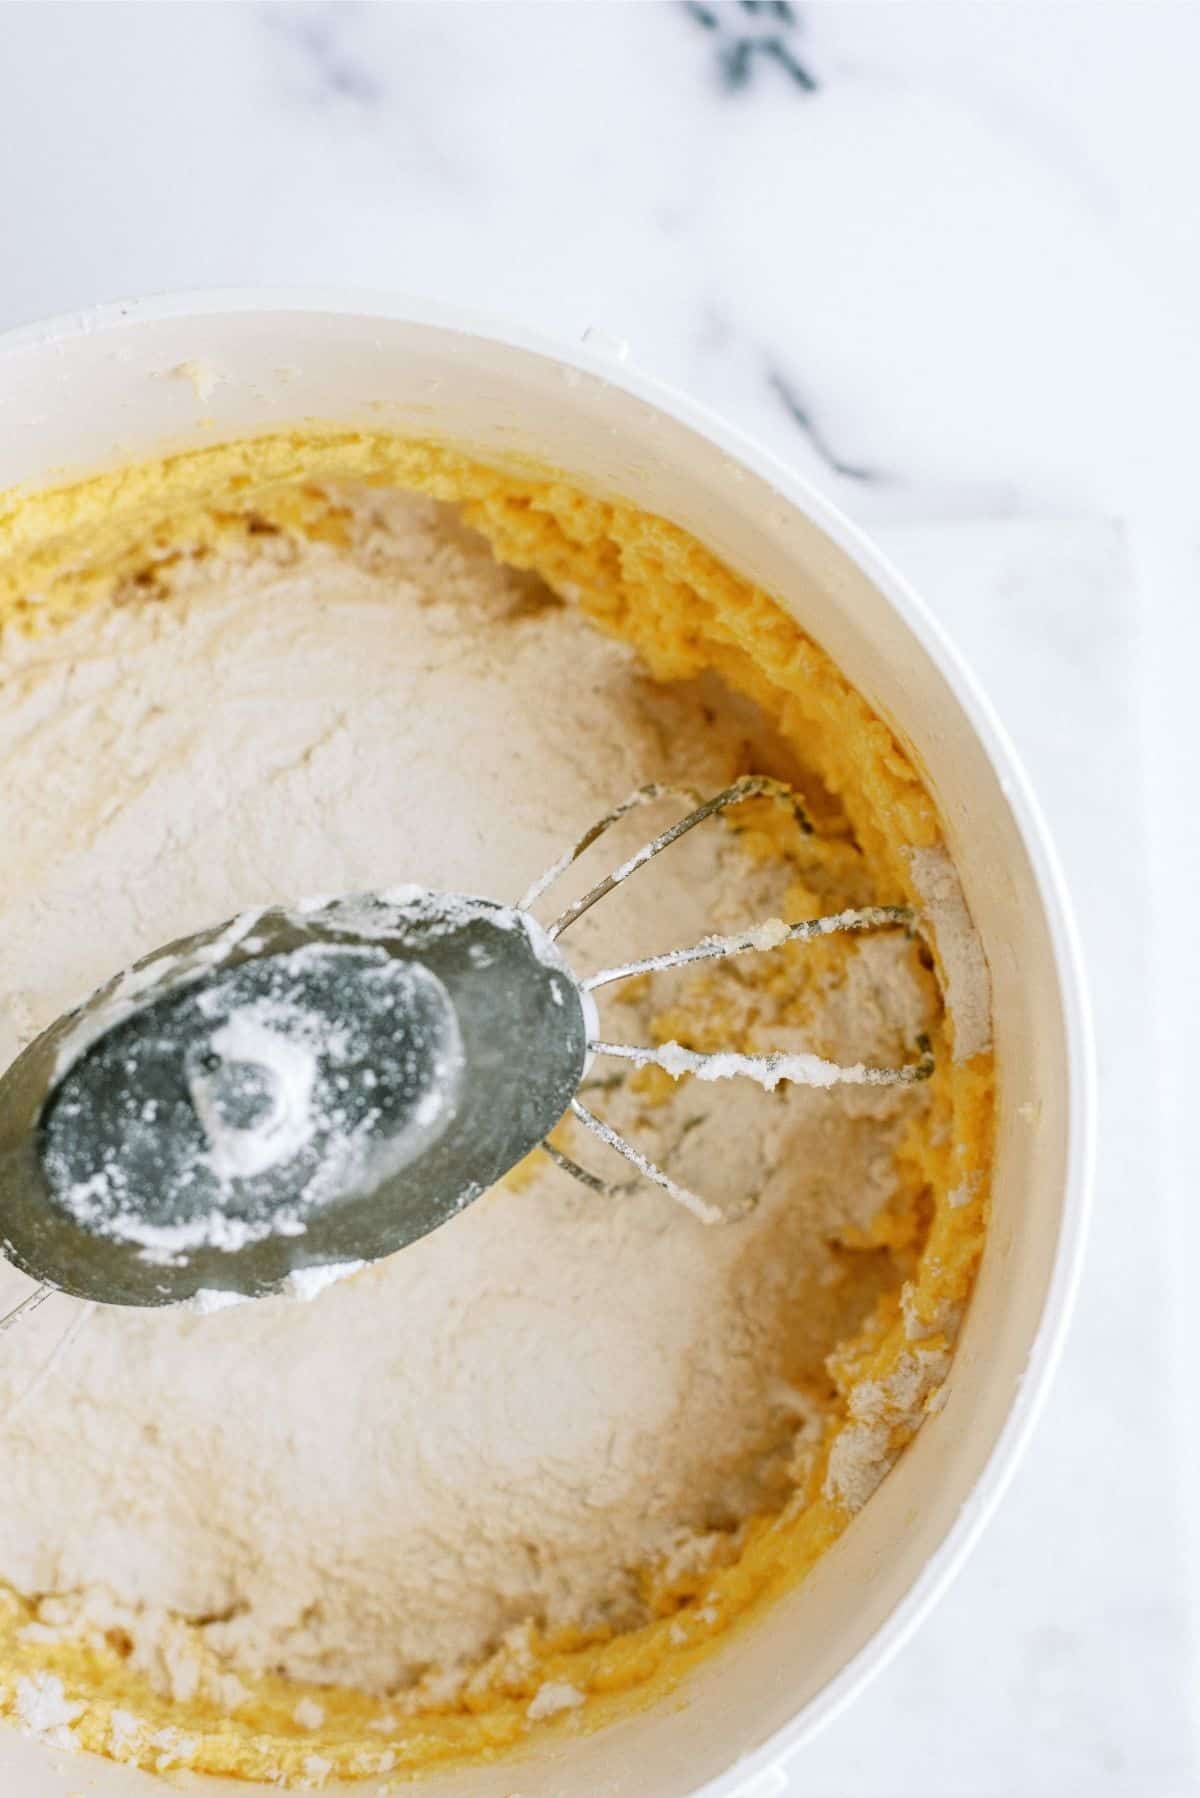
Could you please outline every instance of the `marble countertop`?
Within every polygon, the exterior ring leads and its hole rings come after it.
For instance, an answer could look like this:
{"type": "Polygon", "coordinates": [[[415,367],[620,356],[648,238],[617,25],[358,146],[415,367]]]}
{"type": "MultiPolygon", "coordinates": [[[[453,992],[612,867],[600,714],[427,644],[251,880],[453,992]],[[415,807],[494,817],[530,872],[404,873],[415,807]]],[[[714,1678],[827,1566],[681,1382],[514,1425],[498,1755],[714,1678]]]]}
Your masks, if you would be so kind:
{"type": "Polygon", "coordinates": [[[1200,989],[1189,915],[1200,889],[1194,675],[1200,644],[1200,503],[1191,433],[1200,400],[1199,7],[1186,0],[886,0],[376,4],[5,5],[0,144],[8,173],[0,327],[126,295],[202,286],[313,284],[401,290],[493,313],[570,344],[591,330],[627,344],[630,361],[707,401],[812,478],[884,544],[942,615],[998,702],[1055,826],[1079,908],[1096,991],[1104,1097],[1096,1225],[1081,1303],[1057,1388],[1012,1492],[963,1576],[896,1663],[784,1772],[781,1789],[814,1798],[1180,1798],[1200,1792],[1200,1434],[1186,1327],[1200,1242],[1187,1066],[1200,989]]]}

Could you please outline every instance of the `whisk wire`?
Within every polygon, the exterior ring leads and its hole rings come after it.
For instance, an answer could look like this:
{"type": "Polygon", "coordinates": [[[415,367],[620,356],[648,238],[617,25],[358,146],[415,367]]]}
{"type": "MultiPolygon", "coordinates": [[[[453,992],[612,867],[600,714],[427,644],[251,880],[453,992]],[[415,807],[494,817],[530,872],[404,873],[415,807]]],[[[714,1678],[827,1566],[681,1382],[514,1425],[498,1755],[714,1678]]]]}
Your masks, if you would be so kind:
{"type": "Polygon", "coordinates": [[[0,1334],[11,1328],[23,1317],[27,1317],[50,1297],[58,1289],[48,1282],[43,1282],[0,1318],[0,1334]]]}
{"type": "Polygon", "coordinates": [[[718,1207],[712,1205],[676,1181],[609,1125],[575,1099],[571,1104],[572,1114],[604,1144],[624,1157],[645,1177],[661,1187],[703,1223],[711,1225],[722,1222],[724,1215],[718,1207]]]}
{"type": "Polygon", "coordinates": [[[756,1080],[770,1091],[782,1080],[819,1087],[847,1084],[882,1086],[911,1085],[928,1079],[934,1070],[932,1056],[926,1052],[918,1061],[896,1067],[881,1068],[860,1063],[843,1065],[812,1054],[775,1051],[755,1054],[730,1051],[702,1052],[689,1050],[674,1041],[655,1048],[597,1041],[588,1043],[592,1053],[625,1059],[637,1067],[656,1066],[675,1076],[688,1073],[707,1080],[741,1075],[756,1080]]]}
{"type": "Polygon", "coordinates": [[[608,984],[646,973],[662,971],[706,960],[725,959],[746,952],[763,952],[780,947],[789,942],[809,940],[834,934],[909,925],[914,922],[912,910],[901,906],[878,906],[844,911],[788,926],[772,921],[733,935],[708,937],[693,946],[672,950],[600,971],[581,982],[585,990],[591,991],[608,984]]]}
{"type": "Polygon", "coordinates": [[[664,798],[672,797],[681,799],[692,807],[699,803],[699,793],[694,789],[661,783],[649,783],[632,793],[596,822],[538,878],[519,900],[519,908],[526,911],[602,836],[635,809],[664,798]]]}
{"type": "Polygon", "coordinates": [[[541,1148],[556,1165],[590,1190],[605,1197],[616,1197],[616,1188],[612,1183],[603,1179],[582,1166],[562,1150],[547,1137],[541,1144],[541,1148]]]}
{"type": "MultiPolygon", "coordinates": [[[[555,940],[589,909],[665,849],[709,818],[750,798],[768,796],[788,801],[804,829],[810,829],[794,794],[783,783],[766,776],[746,776],[704,802],[641,848],[624,863],[566,908],[548,928],[548,935],[555,940]]],[[[620,807],[600,824],[606,829],[635,804],[645,803],[639,795],[632,795],[623,812],[620,807]]],[[[585,847],[594,842],[601,829],[594,826],[594,832],[580,841],[585,847]]],[[[561,867],[569,866],[577,855],[571,851],[561,867]]],[[[659,788],[651,796],[660,797],[669,793],[671,789],[659,788]]],[[[543,892],[550,883],[545,877],[538,890],[543,892]]]]}
{"type": "MultiPolygon", "coordinates": [[[[704,821],[747,799],[763,796],[787,802],[806,833],[812,829],[793,790],[769,776],[746,776],[700,804],[689,791],[654,782],[636,791],[600,819],[534,883],[520,902],[526,910],[595,842],[635,808],[666,797],[686,797],[694,808],[565,908],[547,929],[552,941],[649,861],[704,821]]],[[[601,1041],[588,1042],[590,1052],[631,1061],[637,1066],[657,1065],[677,1077],[686,1072],[706,1080],[741,1075],[756,1079],[769,1091],[783,1079],[819,1086],[847,1083],[879,1086],[912,1084],[930,1077],[934,1065],[927,1040],[920,1040],[921,1060],[894,1069],[838,1064],[812,1054],[715,1052],[702,1054],[672,1042],[655,1048],[601,1041]]],[[[698,943],[601,970],[581,983],[586,992],[643,974],[777,948],[789,942],[810,940],[834,934],[914,925],[913,911],[904,906],[876,906],[852,909],[788,926],[774,919],[733,935],[712,935],[698,943]]],[[[586,1129],[706,1224],[719,1223],[725,1214],[668,1175],[618,1132],[575,1098],[569,1109],[586,1129]]],[[[610,1197],[617,1188],[588,1171],[547,1139],[540,1145],[555,1163],[590,1190],[610,1197]]]]}

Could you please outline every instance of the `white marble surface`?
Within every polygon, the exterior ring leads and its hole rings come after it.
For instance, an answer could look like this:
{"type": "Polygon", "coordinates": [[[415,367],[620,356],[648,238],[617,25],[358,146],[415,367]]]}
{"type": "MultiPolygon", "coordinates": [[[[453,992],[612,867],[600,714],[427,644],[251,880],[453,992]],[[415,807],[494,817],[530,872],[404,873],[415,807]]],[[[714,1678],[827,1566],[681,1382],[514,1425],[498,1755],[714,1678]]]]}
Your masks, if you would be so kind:
{"type": "Polygon", "coordinates": [[[1057,1390],[1010,1498],[958,1585],[891,1670],[789,1768],[788,1789],[815,1798],[1179,1798],[1200,1792],[1200,1564],[1196,1349],[1184,1346],[1198,1237],[1188,1058],[1199,995],[1189,914],[1199,893],[1193,674],[1199,646],[1200,510],[1192,439],[1200,394],[1200,215],[1195,202],[1200,5],[1155,1],[899,0],[801,5],[543,4],[303,5],[0,6],[0,153],[6,174],[0,325],[132,294],[186,286],[295,283],[401,289],[495,312],[570,342],[592,326],[629,342],[633,362],[692,391],[768,442],[877,533],[946,619],[1000,704],[1059,833],[1094,969],[1106,1100],[1096,1230],[1081,1307],[1057,1390]]]}

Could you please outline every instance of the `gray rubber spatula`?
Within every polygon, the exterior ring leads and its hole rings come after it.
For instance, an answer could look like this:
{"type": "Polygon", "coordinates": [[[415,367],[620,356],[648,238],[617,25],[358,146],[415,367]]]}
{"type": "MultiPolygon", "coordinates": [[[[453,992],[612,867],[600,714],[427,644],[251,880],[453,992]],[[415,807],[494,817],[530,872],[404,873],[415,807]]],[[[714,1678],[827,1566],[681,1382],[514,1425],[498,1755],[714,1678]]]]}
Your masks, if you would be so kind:
{"type": "Polygon", "coordinates": [[[34,1040],[0,1080],[0,1242],[8,1259],[48,1288],[115,1305],[166,1305],[208,1290],[251,1297],[276,1291],[297,1271],[388,1256],[452,1218],[539,1144],[595,1192],[612,1190],[545,1140],[567,1111],[708,1223],[722,1218],[582,1106],[576,1094],[591,1052],[712,1076],[746,1072],[773,1086],[779,1078],[884,1083],[925,1078],[929,1056],[900,1069],[842,1068],[810,1056],[702,1055],[598,1042],[591,989],[653,969],[774,947],[790,939],[909,923],[907,911],[881,906],[796,925],[760,927],[577,979],[555,941],[589,907],[695,824],[754,794],[795,800],[769,780],[748,778],[694,809],[542,929],[526,908],[616,819],[664,792],[646,787],[590,830],[517,907],[414,888],[251,913],[156,952],[34,1040]]]}

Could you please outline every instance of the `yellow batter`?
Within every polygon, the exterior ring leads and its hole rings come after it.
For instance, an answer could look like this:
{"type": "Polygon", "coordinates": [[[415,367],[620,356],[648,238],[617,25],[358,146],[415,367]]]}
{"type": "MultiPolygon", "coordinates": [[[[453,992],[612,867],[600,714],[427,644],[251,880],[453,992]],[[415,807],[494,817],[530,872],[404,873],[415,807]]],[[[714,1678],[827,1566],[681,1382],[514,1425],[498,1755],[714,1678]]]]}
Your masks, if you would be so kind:
{"type": "MultiPolygon", "coordinates": [[[[875,1221],[874,1238],[906,1277],[829,1361],[839,1398],[783,1512],[751,1520],[734,1563],[652,1579],[649,1622],[626,1633],[542,1639],[536,1634],[437,1709],[367,1732],[381,1709],[378,1697],[264,1677],[235,1715],[167,1702],[131,1671],[119,1648],[29,1639],[29,1601],[0,1589],[0,1710],[20,1710],[22,1692],[48,1694],[77,1745],[153,1767],[186,1763],[209,1772],[310,1782],[314,1765],[331,1779],[414,1770],[436,1761],[497,1756],[538,1729],[585,1729],[668,1691],[731,1630],[801,1577],[831,1543],[932,1407],[981,1250],[987,1220],[992,1091],[991,1054],[955,1055],[954,1024],[947,1012],[935,1032],[931,1123],[904,1144],[901,1197],[875,1221]],[[132,1714],[167,1736],[114,1728],[114,1712],[132,1714]],[[306,1696],[321,1709],[318,1727],[296,1721],[306,1696]],[[555,1715],[554,1692],[585,1695],[555,1715]]],[[[691,537],[661,519],[587,495],[547,471],[501,472],[444,448],[372,433],[299,432],[185,454],[39,495],[11,495],[0,503],[0,622],[42,632],[131,591],[151,594],[179,558],[270,528],[335,541],[341,525],[325,485],[349,482],[412,489],[455,504],[506,564],[533,571],[579,606],[602,629],[635,645],[654,679],[670,683],[711,672],[758,707],[817,782],[838,801],[874,873],[879,902],[921,905],[911,851],[936,851],[942,837],[935,805],[896,738],[772,597],[741,580],[691,537]]]]}

